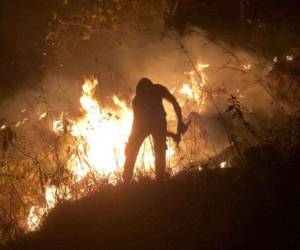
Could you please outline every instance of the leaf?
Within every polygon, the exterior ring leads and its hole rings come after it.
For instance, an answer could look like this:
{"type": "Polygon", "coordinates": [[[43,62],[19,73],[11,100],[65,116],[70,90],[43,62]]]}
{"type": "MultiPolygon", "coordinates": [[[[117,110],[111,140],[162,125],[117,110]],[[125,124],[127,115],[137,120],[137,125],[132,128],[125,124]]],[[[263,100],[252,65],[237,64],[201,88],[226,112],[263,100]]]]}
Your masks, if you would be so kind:
{"type": "Polygon", "coordinates": [[[236,112],[240,117],[241,118],[243,119],[244,117],[242,111],[240,109],[236,109],[236,112]]]}
{"type": "Polygon", "coordinates": [[[228,112],[234,109],[236,107],[233,105],[232,105],[228,106],[228,108],[224,111],[227,112],[228,112]]]}

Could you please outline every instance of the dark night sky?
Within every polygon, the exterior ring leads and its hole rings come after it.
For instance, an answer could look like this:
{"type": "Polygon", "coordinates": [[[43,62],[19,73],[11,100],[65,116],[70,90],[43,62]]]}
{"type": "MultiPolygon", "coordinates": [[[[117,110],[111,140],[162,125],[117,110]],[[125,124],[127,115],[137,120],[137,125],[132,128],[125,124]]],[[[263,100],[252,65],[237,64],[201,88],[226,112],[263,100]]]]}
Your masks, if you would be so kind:
{"type": "MultiPolygon", "coordinates": [[[[54,12],[62,5],[63,0],[53,0],[49,1],[33,0],[6,0],[1,1],[0,12],[0,96],[8,96],[24,86],[26,80],[34,75],[39,76],[43,71],[43,67],[47,62],[42,54],[46,48],[44,40],[47,30],[48,24],[54,12]]],[[[181,6],[172,20],[178,24],[179,29],[183,27],[188,23],[202,27],[222,39],[230,38],[232,33],[237,27],[237,15],[239,7],[239,1],[235,0],[221,1],[222,0],[211,1],[181,0],[181,6]]],[[[272,32],[275,33],[287,27],[299,37],[300,23],[299,13],[300,5],[300,0],[285,0],[287,1],[273,0],[262,1],[256,0],[249,0],[247,17],[253,20],[262,20],[267,23],[270,27],[275,27],[272,32]]],[[[278,45],[273,49],[272,53],[278,49],[278,45]]],[[[82,4],[83,0],[72,1],[77,2],[82,4]]]]}
{"type": "Polygon", "coordinates": [[[0,96],[12,94],[18,89],[22,88],[22,83],[33,74],[40,72],[42,61],[41,55],[45,45],[44,40],[49,19],[51,16],[52,10],[55,1],[46,1],[32,0],[28,1],[16,0],[6,1],[1,2],[0,11],[0,72],[1,76],[0,89],[0,96]]]}

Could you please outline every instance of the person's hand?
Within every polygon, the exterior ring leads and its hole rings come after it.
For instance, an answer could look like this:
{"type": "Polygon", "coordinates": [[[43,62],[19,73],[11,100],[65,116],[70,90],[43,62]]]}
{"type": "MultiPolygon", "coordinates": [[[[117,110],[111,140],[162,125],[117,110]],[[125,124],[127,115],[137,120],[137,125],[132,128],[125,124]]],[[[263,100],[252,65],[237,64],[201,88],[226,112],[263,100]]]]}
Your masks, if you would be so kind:
{"type": "Polygon", "coordinates": [[[186,124],[181,120],[179,122],[178,120],[177,129],[177,133],[179,134],[183,134],[187,131],[189,124],[190,123],[186,124]]]}
{"type": "Polygon", "coordinates": [[[190,125],[191,121],[187,121],[189,122],[185,124],[181,119],[179,122],[178,120],[177,133],[178,133],[182,135],[185,134],[188,129],[189,125],[190,125]]]}

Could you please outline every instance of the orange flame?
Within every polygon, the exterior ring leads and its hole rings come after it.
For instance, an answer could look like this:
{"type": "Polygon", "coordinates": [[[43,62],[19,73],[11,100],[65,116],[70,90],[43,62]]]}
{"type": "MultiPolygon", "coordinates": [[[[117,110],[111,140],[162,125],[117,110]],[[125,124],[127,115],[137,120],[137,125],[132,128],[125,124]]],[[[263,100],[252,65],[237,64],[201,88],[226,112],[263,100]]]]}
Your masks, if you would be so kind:
{"type": "MultiPolygon", "coordinates": [[[[84,114],[82,117],[72,120],[68,119],[69,134],[73,137],[74,141],[71,146],[75,153],[71,157],[67,165],[75,177],[76,182],[82,181],[88,174],[92,173],[98,181],[104,177],[108,178],[111,183],[116,183],[118,174],[122,170],[125,159],[125,148],[130,132],[133,119],[132,109],[123,101],[120,100],[117,96],[113,96],[112,100],[116,107],[112,110],[102,108],[94,97],[95,90],[98,84],[97,79],[87,79],[82,86],[82,94],[79,101],[84,114]]],[[[57,202],[57,197],[63,196],[61,191],[57,187],[51,186],[47,186],[45,193],[46,206],[41,206],[35,205],[30,208],[27,220],[28,229],[32,231],[36,230],[39,226],[43,217],[47,214],[49,210],[55,206],[57,202]]],[[[179,99],[185,98],[193,100],[198,107],[203,104],[204,98],[201,87],[205,84],[205,76],[203,72],[205,68],[210,66],[207,64],[198,64],[197,69],[202,78],[202,82],[197,81],[195,71],[188,72],[188,83],[184,83],[179,91],[181,95],[179,99]]],[[[141,148],[136,165],[137,168],[142,168],[149,173],[154,163],[152,144],[150,137],[144,143],[141,148]]],[[[61,113],[60,117],[52,123],[52,131],[58,135],[65,131],[65,114],[61,113]]],[[[175,151],[173,147],[169,147],[166,153],[168,161],[172,163],[172,160],[175,155],[175,151]]],[[[44,113],[38,118],[42,119],[46,117],[48,113],[44,113]]],[[[64,199],[70,199],[75,198],[68,194],[64,199]]]]}

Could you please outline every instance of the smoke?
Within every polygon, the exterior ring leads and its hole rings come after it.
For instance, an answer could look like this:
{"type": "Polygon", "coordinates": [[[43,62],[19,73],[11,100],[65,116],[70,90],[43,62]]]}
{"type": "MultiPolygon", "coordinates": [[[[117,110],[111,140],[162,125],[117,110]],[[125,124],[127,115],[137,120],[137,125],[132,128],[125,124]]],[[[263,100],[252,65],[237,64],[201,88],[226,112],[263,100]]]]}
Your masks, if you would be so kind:
{"type": "MultiPolygon", "coordinates": [[[[130,106],[137,82],[144,77],[150,78],[153,82],[163,84],[175,95],[183,109],[184,117],[193,121],[180,146],[180,151],[172,147],[172,160],[177,167],[187,166],[213,157],[225,155],[217,160],[217,164],[230,159],[226,154],[230,135],[251,145],[256,142],[252,130],[260,134],[267,130],[274,112],[273,99],[256,80],[266,78],[271,63],[249,52],[221,41],[211,41],[206,32],[198,28],[192,27],[183,35],[179,35],[173,30],[166,29],[163,21],[158,15],[154,24],[149,26],[131,25],[128,19],[123,20],[117,30],[112,30],[76,37],[72,36],[73,30],[61,33],[53,48],[54,60],[47,60],[49,51],[42,53],[48,65],[41,78],[38,73],[19,86],[32,86],[24,88],[0,103],[0,119],[5,118],[16,135],[16,147],[12,147],[12,158],[34,156],[45,170],[46,186],[62,180],[64,168],[76,167],[77,158],[81,163],[81,157],[76,155],[78,150],[83,156],[87,155],[88,148],[85,134],[80,133],[75,137],[67,133],[69,125],[77,125],[85,113],[80,104],[81,88],[85,78],[92,77],[97,78],[99,82],[94,96],[102,108],[116,108],[112,98],[115,95],[130,106]],[[180,91],[184,83],[190,82],[190,72],[200,64],[208,65],[199,74],[195,72],[193,77],[200,83],[199,75],[205,82],[205,88],[200,89],[196,84],[194,91],[202,92],[205,100],[199,103],[191,100],[180,91]],[[233,94],[240,103],[240,108],[245,120],[232,119],[232,113],[226,111],[231,104],[228,100],[233,94]],[[58,133],[53,133],[53,123],[59,119],[61,129],[58,133]],[[244,127],[247,121],[251,126],[251,132],[244,127]],[[76,163],[71,162],[70,155],[76,157],[76,163]]],[[[98,133],[91,133],[93,142],[100,141],[101,148],[97,142],[92,148],[97,160],[105,155],[105,149],[109,141],[118,142],[119,137],[117,132],[121,130],[127,132],[127,126],[122,126],[116,122],[112,122],[117,126],[109,133],[101,127],[96,128],[107,135],[98,139],[98,133]]],[[[165,104],[169,125],[168,130],[175,131],[176,121],[172,106],[165,104]]],[[[18,170],[26,172],[37,171],[36,160],[31,164],[17,164],[18,170]]],[[[116,114],[108,115],[102,119],[114,118],[118,120],[117,108],[116,114]]],[[[73,11],[69,6],[65,6],[68,13],[73,11]]],[[[85,124],[91,122],[87,119],[83,119],[85,124]]],[[[94,131],[92,125],[87,131],[94,131]]],[[[125,18],[135,15],[129,13],[125,18]]],[[[122,136],[122,148],[125,142],[122,136]]],[[[94,157],[91,166],[96,162],[94,157]]],[[[167,165],[173,168],[172,162],[167,165]]],[[[68,185],[69,176],[65,180],[68,185]]],[[[139,18],[144,19],[143,13],[139,18]]],[[[31,181],[30,175],[27,180],[31,181]]]]}
{"type": "MultiPolygon", "coordinates": [[[[96,93],[97,100],[104,106],[112,106],[112,95],[117,95],[129,104],[133,95],[136,83],[143,77],[148,77],[154,82],[163,84],[170,89],[179,89],[187,79],[186,73],[192,70],[198,63],[211,65],[205,70],[206,84],[209,93],[205,103],[205,108],[201,113],[202,121],[198,126],[203,128],[212,137],[219,133],[214,128],[219,127],[211,124],[220,122],[219,114],[226,116],[224,112],[228,105],[227,100],[231,94],[237,97],[247,112],[252,113],[269,114],[273,107],[269,105],[272,100],[259,84],[255,83],[257,77],[265,77],[267,72],[265,70],[270,65],[261,59],[245,51],[219,41],[219,46],[207,39],[204,31],[194,27],[185,35],[180,37],[175,31],[165,31],[161,22],[155,28],[146,33],[142,33],[135,30],[114,34],[116,38],[123,37],[119,42],[115,37],[95,36],[88,41],[82,40],[75,45],[60,52],[59,59],[47,69],[42,80],[38,81],[36,89],[27,89],[23,90],[4,102],[0,108],[1,116],[15,122],[22,109],[29,109],[31,117],[42,113],[49,108],[69,112],[75,115],[79,108],[78,100],[81,92],[81,85],[85,77],[97,77],[100,83],[96,93]],[[237,64],[235,57],[239,58],[244,64],[237,64]],[[228,49],[227,53],[224,48],[228,49]]],[[[220,140],[214,139],[214,144],[225,145],[224,130],[220,140]]],[[[199,110],[190,110],[190,112],[199,112],[199,110]]]]}

